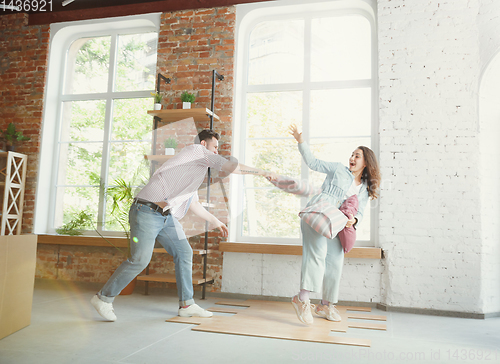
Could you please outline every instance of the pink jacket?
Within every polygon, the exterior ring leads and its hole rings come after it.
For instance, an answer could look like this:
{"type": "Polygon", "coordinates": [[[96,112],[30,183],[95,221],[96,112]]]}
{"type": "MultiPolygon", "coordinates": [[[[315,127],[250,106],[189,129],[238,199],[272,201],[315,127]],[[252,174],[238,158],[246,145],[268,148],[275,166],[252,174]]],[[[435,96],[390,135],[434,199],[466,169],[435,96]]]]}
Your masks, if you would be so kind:
{"type": "MultiPolygon", "coordinates": [[[[344,253],[348,253],[353,247],[355,243],[356,239],[356,231],[353,226],[348,228],[346,227],[338,233],[338,236],[344,249],[344,253]]],[[[352,195],[343,202],[339,209],[342,212],[350,219],[350,215],[355,216],[357,212],[358,208],[358,200],[357,195],[352,195]]]]}

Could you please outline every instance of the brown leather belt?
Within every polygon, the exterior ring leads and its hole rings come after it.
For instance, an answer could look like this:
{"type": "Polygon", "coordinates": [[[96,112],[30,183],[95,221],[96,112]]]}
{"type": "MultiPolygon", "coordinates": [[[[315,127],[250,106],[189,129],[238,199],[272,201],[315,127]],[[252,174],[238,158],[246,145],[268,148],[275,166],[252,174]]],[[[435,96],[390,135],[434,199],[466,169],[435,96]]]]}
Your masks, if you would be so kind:
{"type": "Polygon", "coordinates": [[[163,208],[162,208],[158,205],[149,201],[143,200],[138,198],[134,198],[133,202],[147,206],[154,210],[154,211],[159,213],[164,216],[166,216],[170,214],[170,210],[163,211],[163,208]]]}

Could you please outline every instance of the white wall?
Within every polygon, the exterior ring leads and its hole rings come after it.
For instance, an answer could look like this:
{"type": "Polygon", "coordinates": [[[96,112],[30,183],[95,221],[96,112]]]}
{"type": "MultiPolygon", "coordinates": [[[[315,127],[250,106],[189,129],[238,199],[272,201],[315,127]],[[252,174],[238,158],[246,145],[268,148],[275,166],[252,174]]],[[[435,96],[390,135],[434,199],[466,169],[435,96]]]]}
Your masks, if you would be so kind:
{"type": "MultiPolygon", "coordinates": [[[[488,64],[486,70],[482,76],[479,96],[480,144],[481,167],[480,171],[481,191],[481,204],[482,224],[481,228],[483,240],[482,263],[481,296],[485,312],[500,312],[500,306],[500,249],[500,164],[498,160],[500,153],[500,105],[498,101],[500,97],[500,55],[497,42],[496,55],[488,64]]],[[[500,4],[497,8],[497,16],[500,15],[500,4]]]]}
{"type": "Polygon", "coordinates": [[[482,311],[477,298],[480,296],[481,220],[479,205],[479,142],[477,132],[477,95],[479,71],[479,51],[476,18],[478,11],[478,1],[457,0],[452,2],[426,1],[378,0],[380,108],[380,156],[383,175],[391,178],[395,190],[382,192],[380,219],[381,246],[386,252],[386,268],[384,272],[384,303],[393,306],[468,312],[482,311]]]}
{"type": "MultiPolygon", "coordinates": [[[[500,312],[499,196],[499,148],[489,149],[490,145],[498,145],[500,111],[486,122],[479,118],[479,85],[481,72],[500,46],[500,6],[491,0],[422,1],[418,0],[377,0],[379,70],[380,165],[387,188],[382,191],[380,201],[379,243],[385,253],[385,260],[346,259],[339,299],[383,303],[389,306],[480,313],[500,312]],[[490,166],[495,172],[484,178],[490,166]]],[[[228,253],[224,255],[223,292],[284,296],[290,296],[297,291],[300,277],[300,257],[228,253]]]]}
{"type": "Polygon", "coordinates": [[[500,312],[500,189],[500,163],[489,163],[500,157],[500,146],[498,141],[500,136],[500,109],[498,101],[500,97],[500,54],[500,2],[493,0],[482,0],[478,20],[481,49],[481,66],[485,71],[481,79],[479,103],[481,158],[481,204],[482,208],[483,256],[482,298],[484,302],[484,312],[500,312]]]}
{"type": "MultiPolygon", "coordinates": [[[[222,291],[232,293],[269,296],[290,297],[298,293],[300,281],[301,256],[239,253],[224,253],[222,283],[222,291]]],[[[343,278],[341,282],[341,300],[346,301],[369,302],[381,302],[381,285],[380,281],[383,270],[382,262],[378,260],[350,259],[346,258],[343,271],[343,278]]],[[[320,294],[312,293],[310,298],[321,298],[320,294]]]]}

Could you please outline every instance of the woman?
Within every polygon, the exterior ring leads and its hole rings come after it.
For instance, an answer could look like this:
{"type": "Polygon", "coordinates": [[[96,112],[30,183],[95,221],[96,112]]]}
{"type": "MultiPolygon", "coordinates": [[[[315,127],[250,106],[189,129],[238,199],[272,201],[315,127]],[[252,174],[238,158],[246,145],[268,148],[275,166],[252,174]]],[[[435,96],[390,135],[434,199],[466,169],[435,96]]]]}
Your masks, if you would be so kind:
{"type": "MultiPolygon", "coordinates": [[[[292,298],[292,303],[300,321],[309,325],[313,322],[312,309],[319,316],[332,321],[340,321],[341,317],[334,305],[338,300],[339,287],[344,257],[344,251],[338,236],[329,239],[319,234],[301,219],[301,226],[303,245],[303,251],[300,292],[292,298]],[[310,303],[309,292],[319,292],[323,286],[322,301],[316,307],[310,303]]],[[[368,198],[377,199],[380,180],[380,173],[377,160],[372,150],[366,147],[360,146],[352,154],[349,160],[349,168],[340,163],[328,162],[316,159],[303,139],[296,126],[292,124],[289,129],[298,143],[299,150],[305,162],[309,168],[315,171],[327,174],[320,193],[309,200],[308,207],[320,200],[329,202],[339,208],[348,197],[356,194],[359,202],[358,211],[355,216],[350,215],[346,227],[355,227],[361,222],[368,198]]]]}

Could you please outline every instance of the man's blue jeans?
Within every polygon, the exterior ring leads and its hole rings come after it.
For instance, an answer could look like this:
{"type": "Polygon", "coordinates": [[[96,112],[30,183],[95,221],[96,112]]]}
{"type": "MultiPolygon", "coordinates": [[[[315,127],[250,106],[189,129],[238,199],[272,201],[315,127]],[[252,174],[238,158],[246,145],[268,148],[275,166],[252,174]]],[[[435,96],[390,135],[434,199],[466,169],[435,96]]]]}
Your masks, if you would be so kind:
{"type": "Polygon", "coordinates": [[[155,211],[148,206],[133,202],[129,212],[130,232],[130,250],[131,256],[119,266],[98,294],[99,298],[105,302],[113,302],[114,298],[139,274],[143,271],[150,262],[156,239],[174,259],[176,279],[180,306],[193,305],[192,264],[193,251],[178,220],[171,215],[164,216],[160,213],[155,211]]]}

